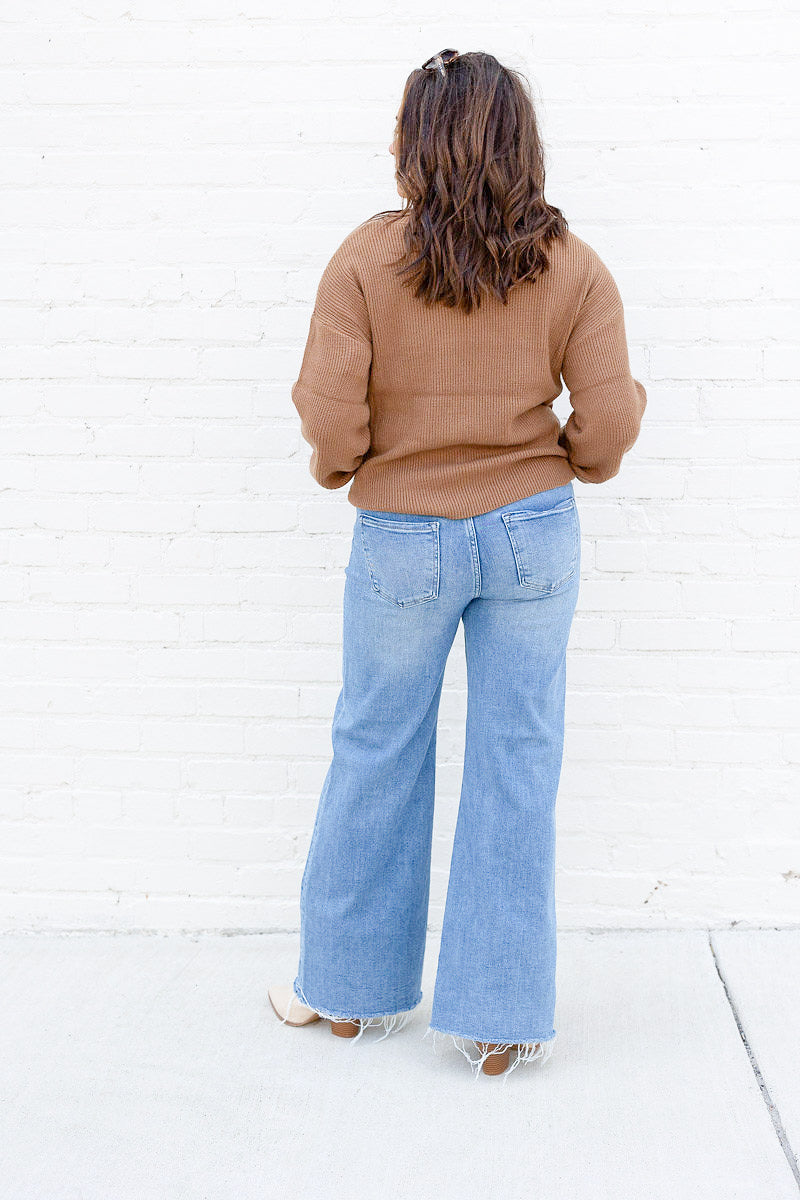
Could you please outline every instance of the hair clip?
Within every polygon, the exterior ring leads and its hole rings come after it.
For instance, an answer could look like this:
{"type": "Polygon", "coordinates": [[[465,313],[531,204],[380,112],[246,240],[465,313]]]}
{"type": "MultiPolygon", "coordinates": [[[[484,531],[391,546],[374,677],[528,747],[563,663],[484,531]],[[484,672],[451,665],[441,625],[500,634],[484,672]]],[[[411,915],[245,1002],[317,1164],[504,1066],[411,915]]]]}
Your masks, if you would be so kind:
{"type": "Polygon", "coordinates": [[[453,62],[459,55],[458,51],[451,49],[446,49],[430,57],[423,65],[423,69],[427,69],[433,71],[438,70],[443,77],[446,75],[445,66],[453,62]]]}

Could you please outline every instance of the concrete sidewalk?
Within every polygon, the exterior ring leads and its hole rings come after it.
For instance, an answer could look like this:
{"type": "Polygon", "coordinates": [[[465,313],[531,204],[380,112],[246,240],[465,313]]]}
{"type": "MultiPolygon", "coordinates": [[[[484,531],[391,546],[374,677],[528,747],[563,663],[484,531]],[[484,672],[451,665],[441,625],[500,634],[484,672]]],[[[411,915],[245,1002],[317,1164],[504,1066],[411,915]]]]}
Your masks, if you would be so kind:
{"type": "Polygon", "coordinates": [[[557,1039],[551,1061],[526,1065],[501,1079],[474,1078],[458,1050],[426,1033],[438,945],[432,934],[426,961],[425,998],[404,1030],[384,1038],[370,1029],[355,1043],[333,1038],[326,1022],[295,1030],[279,1024],[265,999],[268,982],[294,978],[298,938],[286,935],[210,936],[9,934],[0,936],[0,1194],[3,1200],[434,1200],[499,1197],[508,1200],[799,1200],[800,1178],[791,1148],[800,1149],[800,931],[620,932],[560,933],[557,1039]]]}

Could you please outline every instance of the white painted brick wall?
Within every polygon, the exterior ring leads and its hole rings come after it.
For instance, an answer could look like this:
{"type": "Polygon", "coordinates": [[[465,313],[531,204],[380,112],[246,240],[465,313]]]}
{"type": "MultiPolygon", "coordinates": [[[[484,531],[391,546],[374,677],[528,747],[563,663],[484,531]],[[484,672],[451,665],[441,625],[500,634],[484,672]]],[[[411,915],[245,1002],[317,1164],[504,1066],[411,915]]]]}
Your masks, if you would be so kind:
{"type": "MultiPolygon", "coordinates": [[[[560,800],[559,899],[563,925],[777,924],[800,921],[799,692],[800,373],[797,142],[798,16],[764,0],[641,0],[623,7],[570,0],[556,7],[505,3],[500,17],[473,1],[432,9],[316,0],[284,9],[252,4],[248,18],[220,0],[37,1],[8,10],[0,39],[0,381],[1,441],[0,925],[30,928],[296,928],[299,882],[330,749],[329,728],[340,680],[340,604],[354,511],[344,492],[326,493],[313,484],[291,397],[320,270],[345,233],[376,210],[398,205],[388,144],[406,72],[444,45],[490,50],[532,79],[549,151],[548,195],[611,266],[624,296],[633,368],[650,393],[644,428],[619,477],[598,489],[576,483],[584,534],[584,576],[571,645],[566,753],[560,800]]],[[[463,750],[465,674],[460,636],[448,665],[439,732],[439,782],[431,924],[440,922],[463,750]]]]}

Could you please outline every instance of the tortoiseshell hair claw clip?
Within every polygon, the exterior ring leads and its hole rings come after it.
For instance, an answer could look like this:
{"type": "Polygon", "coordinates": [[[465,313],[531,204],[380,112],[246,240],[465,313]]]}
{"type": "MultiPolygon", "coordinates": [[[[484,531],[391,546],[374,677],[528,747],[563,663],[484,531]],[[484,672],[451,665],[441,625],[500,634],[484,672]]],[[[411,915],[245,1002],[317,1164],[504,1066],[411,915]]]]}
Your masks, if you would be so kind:
{"type": "Polygon", "coordinates": [[[459,52],[453,49],[446,49],[432,56],[422,65],[423,69],[434,71],[438,70],[443,78],[446,74],[445,67],[459,57],[459,52]]]}

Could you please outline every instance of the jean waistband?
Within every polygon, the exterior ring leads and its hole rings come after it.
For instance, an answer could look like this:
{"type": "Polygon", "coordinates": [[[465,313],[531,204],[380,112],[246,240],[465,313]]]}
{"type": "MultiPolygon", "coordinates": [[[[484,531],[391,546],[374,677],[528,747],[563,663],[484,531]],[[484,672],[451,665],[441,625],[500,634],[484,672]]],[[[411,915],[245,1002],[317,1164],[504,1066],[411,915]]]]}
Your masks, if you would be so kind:
{"type": "MultiPolygon", "coordinates": [[[[492,510],[476,515],[473,519],[478,519],[514,509],[524,508],[531,511],[546,511],[565,501],[574,497],[574,491],[571,479],[564,484],[537,492],[509,502],[492,510]]],[[[392,512],[385,510],[372,510],[358,507],[356,512],[368,516],[390,518],[400,522],[406,521],[410,523],[425,520],[435,520],[452,523],[470,518],[450,518],[435,514],[392,512]]]]}

